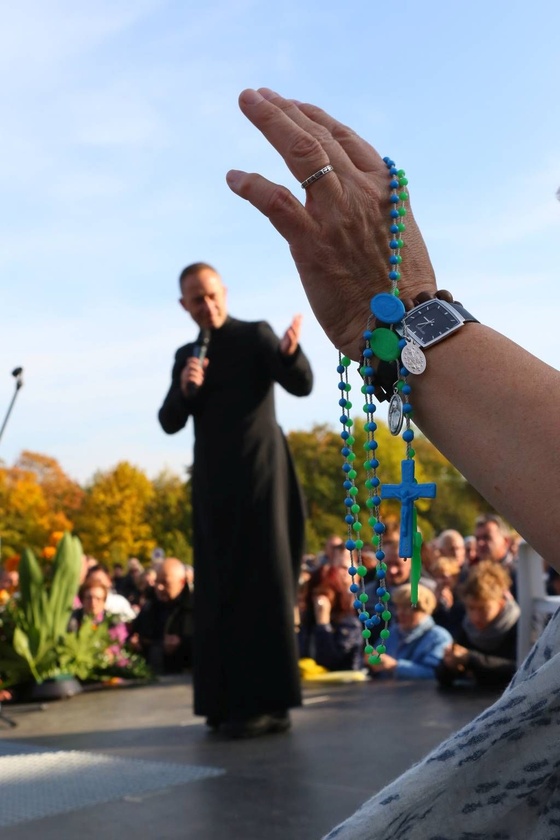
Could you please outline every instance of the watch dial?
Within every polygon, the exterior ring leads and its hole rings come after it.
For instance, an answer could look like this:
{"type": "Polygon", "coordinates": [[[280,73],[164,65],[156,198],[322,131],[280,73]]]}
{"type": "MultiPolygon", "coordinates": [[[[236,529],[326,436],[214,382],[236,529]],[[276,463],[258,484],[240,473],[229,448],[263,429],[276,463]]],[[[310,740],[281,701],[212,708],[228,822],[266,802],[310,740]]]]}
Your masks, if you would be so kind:
{"type": "Polygon", "coordinates": [[[406,316],[404,320],[409,334],[420,346],[425,347],[437,341],[460,327],[463,321],[453,310],[449,309],[438,300],[432,300],[418,307],[406,316]]]}

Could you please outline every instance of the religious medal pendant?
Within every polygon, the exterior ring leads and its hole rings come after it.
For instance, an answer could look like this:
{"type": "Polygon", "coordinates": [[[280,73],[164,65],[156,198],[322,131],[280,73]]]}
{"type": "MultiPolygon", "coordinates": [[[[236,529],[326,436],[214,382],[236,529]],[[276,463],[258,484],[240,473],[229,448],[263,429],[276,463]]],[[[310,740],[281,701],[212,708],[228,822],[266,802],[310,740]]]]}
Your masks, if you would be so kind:
{"type": "Polygon", "coordinates": [[[401,359],[403,364],[410,373],[417,375],[422,374],[426,368],[426,358],[422,349],[411,340],[407,338],[407,342],[401,353],[401,359]]]}
{"type": "Polygon", "coordinates": [[[399,393],[395,392],[390,400],[388,410],[388,424],[390,432],[393,436],[398,436],[402,428],[404,418],[403,407],[403,401],[399,393]]]}

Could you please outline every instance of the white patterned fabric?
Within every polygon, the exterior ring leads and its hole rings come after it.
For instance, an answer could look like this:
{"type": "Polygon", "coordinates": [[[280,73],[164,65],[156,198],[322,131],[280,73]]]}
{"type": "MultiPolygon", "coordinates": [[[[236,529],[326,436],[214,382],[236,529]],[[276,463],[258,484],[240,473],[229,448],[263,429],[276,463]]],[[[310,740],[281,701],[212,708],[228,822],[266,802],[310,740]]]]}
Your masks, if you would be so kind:
{"type": "Polygon", "coordinates": [[[469,724],[442,743],[425,758],[369,800],[350,818],[330,832],[325,840],[483,840],[516,840],[521,837],[536,840],[557,840],[560,836],[560,626],[560,609],[551,620],[500,699],[469,724]]]}

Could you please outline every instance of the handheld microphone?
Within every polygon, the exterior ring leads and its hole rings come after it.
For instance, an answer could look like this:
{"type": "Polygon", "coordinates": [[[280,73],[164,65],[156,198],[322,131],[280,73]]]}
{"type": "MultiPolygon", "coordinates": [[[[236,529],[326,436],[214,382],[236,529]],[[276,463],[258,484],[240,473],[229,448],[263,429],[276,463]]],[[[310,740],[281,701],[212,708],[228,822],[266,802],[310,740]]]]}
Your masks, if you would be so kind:
{"type": "MultiPolygon", "coordinates": [[[[211,336],[211,331],[208,329],[202,329],[199,336],[197,343],[194,345],[191,357],[197,358],[201,367],[203,366],[203,362],[206,357],[211,336]]],[[[187,394],[192,397],[198,390],[199,386],[193,382],[189,382],[187,388],[187,394]]]]}

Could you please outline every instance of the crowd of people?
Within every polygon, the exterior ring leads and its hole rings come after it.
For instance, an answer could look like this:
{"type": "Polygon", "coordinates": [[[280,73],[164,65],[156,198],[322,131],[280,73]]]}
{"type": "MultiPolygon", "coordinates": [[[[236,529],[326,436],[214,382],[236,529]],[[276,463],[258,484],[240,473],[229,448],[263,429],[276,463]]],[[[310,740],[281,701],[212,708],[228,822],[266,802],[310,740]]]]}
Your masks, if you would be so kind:
{"type": "Polygon", "coordinates": [[[302,658],[310,657],[329,671],[365,669],[374,678],[431,679],[446,687],[457,684],[500,687],[508,684],[516,670],[516,633],[520,611],[516,599],[516,559],[518,540],[498,514],[484,514],[475,521],[473,534],[465,537],[455,530],[447,529],[423,545],[423,566],[416,607],[411,604],[411,563],[399,555],[398,523],[388,521],[382,545],[387,566],[385,584],[381,588],[376,572],[375,548],[366,545],[362,551],[362,561],[367,570],[363,580],[367,601],[363,605],[349,589],[351,558],[343,538],[333,533],[327,540],[322,554],[305,556],[300,576],[297,620],[299,651],[302,658]],[[379,662],[372,664],[364,653],[363,624],[356,609],[372,609],[387,592],[387,607],[391,614],[389,626],[380,621],[367,644],[382,644],[385,650],[379,662]]]}

